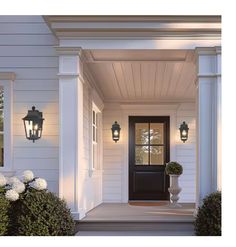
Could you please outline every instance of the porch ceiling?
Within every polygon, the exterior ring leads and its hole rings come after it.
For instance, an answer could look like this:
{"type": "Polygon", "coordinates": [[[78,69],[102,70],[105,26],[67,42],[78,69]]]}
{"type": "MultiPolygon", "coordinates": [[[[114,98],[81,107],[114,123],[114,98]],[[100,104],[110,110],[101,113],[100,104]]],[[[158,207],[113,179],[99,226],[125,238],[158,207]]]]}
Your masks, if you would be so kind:
{"type": "Polygon", "coordinates": [[[196,77],[195,58],[193,50],[85,50],[84,54],[88,69],[92,76],[96,85],[103,97],[104,101],[111,102],[190,102],[194,101],[195,95],[195,84],[194,84],[196,77]]]}

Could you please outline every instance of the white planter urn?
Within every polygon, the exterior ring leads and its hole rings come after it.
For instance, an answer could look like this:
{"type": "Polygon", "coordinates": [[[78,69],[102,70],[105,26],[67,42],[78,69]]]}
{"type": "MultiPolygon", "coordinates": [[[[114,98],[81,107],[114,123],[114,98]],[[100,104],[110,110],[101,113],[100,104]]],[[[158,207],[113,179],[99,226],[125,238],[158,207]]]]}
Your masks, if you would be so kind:
{"type": "Polygon", "coordinates": [[[181,205],[177,203],[179,199],[179,196],[178,195],[182,189],[180,188],[178,183],[178,179],[180,175],[174,175],[170,174],[169,177],[170,175],[170,188],[169,186],[168,190],[170,194],[170,202],[169,207],[173,208],[177,208],[181,207],[181,205]]]}

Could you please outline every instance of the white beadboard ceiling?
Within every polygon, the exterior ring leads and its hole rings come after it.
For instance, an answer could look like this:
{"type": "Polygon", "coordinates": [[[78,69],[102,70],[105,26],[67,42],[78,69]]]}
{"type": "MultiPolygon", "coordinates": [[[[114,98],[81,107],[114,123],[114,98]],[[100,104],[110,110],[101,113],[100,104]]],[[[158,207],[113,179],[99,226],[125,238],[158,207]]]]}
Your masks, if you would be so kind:
{"type": "Polygon", "coordinates": [[[109,102],[133,102],[137,103],[142,102],[192,102],[195,98],[195,81],[196,77],[195,58],[193,50],[85,50],[84,55],[87,62],[87,68],[90,72],[96,85],[103,97],[104,101],[109,102]]]}

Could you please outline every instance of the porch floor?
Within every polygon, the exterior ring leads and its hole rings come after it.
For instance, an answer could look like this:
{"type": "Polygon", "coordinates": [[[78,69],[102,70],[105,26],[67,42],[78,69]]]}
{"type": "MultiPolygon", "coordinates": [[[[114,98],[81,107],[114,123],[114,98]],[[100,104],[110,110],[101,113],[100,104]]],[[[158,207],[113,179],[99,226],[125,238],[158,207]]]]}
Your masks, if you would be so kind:
{"type": "Polygon", "coordinates": [[[181,208],[174,209],[169,207],[166,201],[166,205],[160,206],[137,206],[131,205],[127,203],[103,203],[95,208],[88,212],[86,217],[81,220],[81,222],[91,222],[89,221],[96,222],[94,221],[101,222],[110,222],[108,221],[115,222],[149,222],[182,222],[180,221],[189,222],[193,222],[194,220],[193,214],[195,209],[195,204],[191,203],[181,203],[181,208]]]}
{"type": "Polygon", "coordinates": [[[87,213],[87,216],[78,222],[77,227],[77,236],[193,236],[194,234],[193,226],[194,218],[193,214],[195,209],[195,204],[183,203],[181,208],[172,209],[168,207],[168,202],[163,202],[158,206],[142,206],[132,205],[125,203],[103,203],[87,213]]]}

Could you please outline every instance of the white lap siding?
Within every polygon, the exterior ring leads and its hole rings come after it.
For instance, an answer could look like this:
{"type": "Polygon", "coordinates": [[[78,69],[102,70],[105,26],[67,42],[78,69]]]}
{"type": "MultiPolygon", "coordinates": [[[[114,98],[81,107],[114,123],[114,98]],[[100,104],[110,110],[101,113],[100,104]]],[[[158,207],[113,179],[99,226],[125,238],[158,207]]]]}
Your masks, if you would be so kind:
{"type": "MultiPolygon", "coordinates": [[[[110,107],[109,104],[107,108],[105,104],[105,108],[103,112],[103,138],[104,142],[103,165],[103,198],[104,202],[124,202],[123,195],[126,184],[124,180],[125,175],[123,171],[128,170],[127,164],[125,154],[124,155],[125,146],[128,136],[123,135],[122,129],[125,125],[123,112],[119,106],[110,107]],[[111,126],[114,121],[118,121],[121,126],[121,137],[120,141],[116,143],[112,141],[111,130],[111,126]]],[[[180,186],[182,187],[182,191],[180,194],[180,202],[195,202],[195,188],[196,166],[196,157],[195,126],[195,103],[181,103],[176,106],[176,124],[175,148],[174,146],[175,154],[175,160],[183,165],[184,172],[180,179],[180,186]],[[189,127],[189,140],[184,143],[180,141],[179,130],[180,124],[185,120],[189,127]]]]}
{"type": "Polygon", "coordinates": [[[96,170],[91,171],[92,163],[91,165],[92,159],[92,105],[93,97],[92,99],[91,89],[84,83],[83,92],[83,99],[84,103],[83,114],[84,118],[83,120],[84,128],[83,126],[84,144],[84,150],[83,155],[84,153],[83,162],[84,160],[83,169],[83,174],[82,178],[83,180],[82,187],[83,185],[81,196],[81,207],[84,207],[85,211],[87,212],[98,205],[102,202],[102,197],[101,193],[102,189],[102,176],[100,168],[96,167],[96,170]]]}
{"type": "MultiPolygon", "coordinates": [[[[122,202],[122,183],[123,167],[125,162],[124,159],[124,150],[123,137],[116,143],[112,140],[111,128],[114,121],[118,122],[122,128],[123,125],[123,121],[122,114],[121,110],[117,109],[106,109],[106,104],[103,113],[103,146],[104,150],[103,161],[103,202],[122,202]]],[[[121,134],[123,133],[121,128],[121,134]]]]}
{"type": "Polygon", "coordinates": [[[180,196],[180,202],[195,202],[196,190],[196,184],[195,186],[196,180],[196,119],[195,104],[186,103],[180,105],[177,110],[177,120],[176,118],[177,123],[176,128],[178,129],[183,121],[187,122],[189,129],[189,137],[187,142],[183,143],[179,137],[179,133],[177,133],[176,140],[176,159],[183,167],[183,173],[180,177],[180,186],[182,189],[180,196]]]}
{"type": "Polygon", "coordinates": [[[58,105],[59,95],[58,91],[59,87],[57,75],[58,73],[58,57],[53,46],[57,45],[57,41],[51,32],[41,16],[0,16],[0,71],[8,71],[13,72],[17,75],[13,87],[13,136],[13,169],[17,175],[27,168],[33,170],[36,176],[40,176],[46,179],[48,183],[49,190],[58,193],[59,154],[58,152],[59,140],[58,105]],[[42,112],[45,119],[43,129],[43,134],[42,138],[34,143],[25,138],[22,118],[33,105],[42,112]]]}

